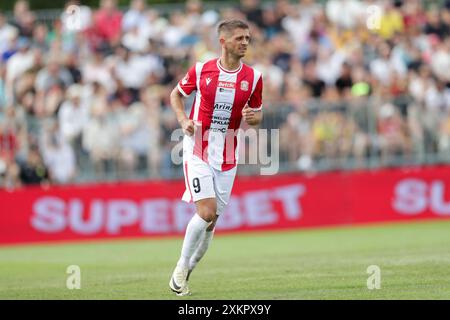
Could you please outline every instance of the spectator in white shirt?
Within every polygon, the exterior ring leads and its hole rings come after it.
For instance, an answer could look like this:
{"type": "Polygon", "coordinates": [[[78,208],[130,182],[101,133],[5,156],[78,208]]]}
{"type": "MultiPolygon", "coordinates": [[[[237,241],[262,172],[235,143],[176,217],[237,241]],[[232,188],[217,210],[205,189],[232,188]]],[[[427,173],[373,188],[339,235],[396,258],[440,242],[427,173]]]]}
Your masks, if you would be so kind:
{"type": "Polygon", "coordinates": [[[389,85],[391,82],[391,73],[393,70],[390,59],[390,54],[391,50],[388,44],[382,43],[378,49],[378,57],[370,62],[370,69],[371,73],[375,76],[377,80],[385,85],[389,85]]]}
{"type": "Polygon", "coordinates": [[[143,52],[149,49],[149,41],[147,37],[141,33],[140,33],[138,28],[139,27],[135,26],[131,28],[123,35],[122,40],[122,44],[126,47],[133,52],[143,52]]]}
{"type": "Polygon", "coordinates": [[[58,116],[59,118],[59,123],[63,139],[73,147],[77,157],[77,162],[81,161],[82,153],[82,133],[87,125],[89,118],[89,113],[87,105],[82,96],[83,86],[75,84],[67,89],[67,100],[62,103],[58,116]]]}
{"type": "Polygon", "coordinates": [[[439,43],[437,46],[437,50],[432,54],[431,61],[431,67],[433,71],[440,79],[440,80],[450,82],[450,39],[446,39],[445,42],[439,43]]]}
{"type": "Polygon", "coordinates": [[[11,40],[12,39],[16,36],[18,32],[17,28],[13,27],[12,25],[8,24],[6,18],[2,12],[0,12],[0,56],[1,54],[11,48],[9,48],[11,40]]]}
{"type": "Polygon", "coordinates": [[[116,84],[114,80],[111,76],[110,67],[106,63],[100,48],[96,48],[93,53],[91,60],[83,64],[81,70],[82,76],[84,83],[89,84],[96,82],[101,84],[109,93],[113,93],[116,88],[116,84]]]}
{"type": "MultiPolygon", "coordinates": [[[[84,149],[88,152],[91,160],[95,167],[96,173],[103,174],[108,171],[115,162],[119,151],[120,135],[118,128],[113,115],[105,110],[97,114],[94,114],[87,125],[83,133],[83,139],[82,141],[84,149]]],[[[119,103],[117,100],[110,103],[112,104],[119,103]]]]}
{"type": "Polygon", "coordinates": [[[162,35],[163,31],[169,26],[168,22],[165,18],[160,16],[159,12],[155,10],[150,9],[145,12],[145,19],[142,23],[139,28],[139,32],[144,38],[149,39],[159,39],[162,35]]]}
{"type": "Polygon", "coordinates": [[[49,56],[48,61],[46,66],[38,72],[36,78],[35,83],[35,87],[38,92],[47,92],[52,86],[62,84],[66,87],[70,86],[74,82],[70,73],[66,68],[61,66],[59,62],[59,58],[55,56],[49,56]]]}
{"type": "Polygon", "coordinates": [[[49,171],[52,182],[61,183],[68,183],[74,179],[76,171],[76,161],[74,152],[71,146],[66,142],[62,138],[57,122],[54,122],[44,133],[44,139],[42,151],[44,162],[49,171]]]}
{"type": "Polygon", "coordinates": [[[144,85],[147,78],[152,72],[159,73],[163,66],[157,57],[153,55],[142,55],[130,52],[129,50],[124,47],[117,49],[119,57],[114,69],[115,74],[125,87],[138,90],[144,85]]]}
{"type": "Polygon", "coordinates": [[[163,40],[165,46],[168,48],[174,49],[179,46],[183,38],[188,34],[186,29],[187,25],[187,20],[183,14],[179,11],[173,11],[170,16],[170,24],[163,32],[162,40],[163,40]]]}
{"type": "Polygon", "coordinates": [[[360,19],[366,16],[366,7],[363,2],[355,0],[331,0],[326,3],[326,14],[329,20],[334,24],[342,28],[347,29],[353,29],[357,26],[360,19]]]}
{"type": "Polygon", "coordinates": [[[14,84],[15,80],[35,65],[35,54],[30,48],[30,41],[26,38],[19,38],[17,42],[17,46],[18,50],[7,62],[6,78],[6,93],[7,103],[13,103],[14,101],[13,95],[14,89],[14,84]]]}
{"type": "Polygon", "coordinates": [[[145,23],[146,17],[146,4],[144,0],[132,0],[131,3],[130,8],[125,14],[122,20],[122,30],[125,32],[137,27],[138,29],[145,23]]]}

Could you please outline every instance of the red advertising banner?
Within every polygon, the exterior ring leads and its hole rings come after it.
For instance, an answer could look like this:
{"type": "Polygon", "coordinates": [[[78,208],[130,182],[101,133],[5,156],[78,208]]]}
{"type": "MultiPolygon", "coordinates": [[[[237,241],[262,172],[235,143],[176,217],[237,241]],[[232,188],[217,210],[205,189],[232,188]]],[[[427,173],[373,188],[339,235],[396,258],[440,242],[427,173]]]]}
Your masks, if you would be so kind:
{"type": "MultiPolygon", "coordinates": [[[[435,166],[420,168],[403,168],[368,171],[335,172],[312,175],[295,174],[253,177],[238,177],[235,182],[232,197],[226,210],[217,223],[217,232],[224,232],[297,228],[379,222],[450,218],[450,166],[435,166]]],[[[52,241],[130,237],[182,235],[188,222],[195,210],[194,205],[180,201],[184,188],[184,181],[156,181],[158,182],[103,184],[76,186],[62,186],[45,189],[34,187],[12,191],[0,190],[0,244],[52,241]]]]}

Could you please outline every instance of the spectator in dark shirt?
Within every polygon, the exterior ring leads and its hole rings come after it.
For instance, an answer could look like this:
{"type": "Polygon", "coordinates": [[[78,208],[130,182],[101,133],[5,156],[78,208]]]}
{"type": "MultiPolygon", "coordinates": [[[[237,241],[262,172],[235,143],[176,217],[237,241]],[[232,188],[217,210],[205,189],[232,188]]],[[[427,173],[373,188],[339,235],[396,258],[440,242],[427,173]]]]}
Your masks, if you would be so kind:
{"type": "Polygon", "coordinates": [[[21,165],[20,170],[20,179],[24,185],[33,185],[49,183],[48,182],[49,177],[47,168],[44,164],[40,154],[37,147],[31,147],[28,153],[27,159],[25,163],[21,165]]]}
{"type": "Polygon", "coordinates": [[[82,75],[78,63],[78,58],[75,52],[69,52],[65,57],[64,62],[64,66],[70,74],[74,83],[80,83],[82,79],[82,75]]]}
{"type": "Polygon", "coordinates": [[[426,34],[435,34],[441,39],[442,39],[446,36],[447,32],[446,27],[440,18],[440,14],[438,10],[434,9],[429,12],[428,13],[427,17],[428,19],[424,30],[426,34]]]}
{"type": "Polygon", "coordinates": [[[263,12],[260,6],[259,0],[242,0],[241,3],[241,10],[245,15],[248,21],[249,21],[255,24],[260,28],[264,28],[264,25],[263,12]]]}
{"type": "Polygon", "coordinates": [[[20,37],[32,38],[35,24],[36,20],[35,14],[29,9],[29,2],[24,0],[20,0],[15,3],[14,8],[14,16],[13,20],[11,24],[18,29],[20,37]]]}
{"type": "Polygon", "coordinates": [[[324,81],[323,81],[317,77],[316,68],[316,64],[313,58],[306,63],[304,71],[305,75],[304,74],[303,82],[311,91],[313,98],[317,98],[321,97],[325,89],[325,85],[324,81]]]}
{"type": "Polygon", "coordinates": [[[341,96],[346,96],[347,94],[351,89],[353,85],[352,72],[350,64],[346,63],[344,63],[342,67],[341,75],[340,76],[336,81],[335,85],[338,91],[341,96]]]}
{"type": "Polygon", "coordinates": [[[266,38],[269,39],[283,31],[283,26],[282,28],[281,21],[282,20],[278,15],[277,17],[277,13],[273,7],[268,7],[270,8],[265,9],[262,14],[262,21],[263,25],[262,27],[264,31],[266,38]]]}

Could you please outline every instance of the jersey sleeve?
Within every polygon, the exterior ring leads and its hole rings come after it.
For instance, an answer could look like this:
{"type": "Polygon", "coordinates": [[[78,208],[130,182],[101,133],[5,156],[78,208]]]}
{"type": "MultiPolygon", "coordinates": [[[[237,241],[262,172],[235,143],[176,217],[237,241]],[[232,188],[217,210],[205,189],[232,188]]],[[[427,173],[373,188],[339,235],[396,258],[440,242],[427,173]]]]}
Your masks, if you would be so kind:
{"type": "Polygon", "coordinates": [[[186,97],[190,95],[191,93],[197,89],[196,82],[196,67],[195,65],[189,69],[184,78],[179,81],[177,87],[180,92],[186,97]]]}
{"type": "Polygon", "coordinates": [[[261,110],[262,108],[262,97],[263,83],[262,76],[260,76],[258,80],[255,88],[250,98],[249,103],[249,107],[255,110],[261,110]]]}

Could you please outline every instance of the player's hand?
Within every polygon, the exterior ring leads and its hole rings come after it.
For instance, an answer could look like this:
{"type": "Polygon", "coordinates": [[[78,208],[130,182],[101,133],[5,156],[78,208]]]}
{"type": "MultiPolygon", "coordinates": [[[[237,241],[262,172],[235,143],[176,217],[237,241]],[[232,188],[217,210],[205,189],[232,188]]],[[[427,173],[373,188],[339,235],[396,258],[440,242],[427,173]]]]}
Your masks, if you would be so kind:
{"type": "Polygon", "coordinates": [[[244,119],[245,122],[251,125],[251,124],[255,122],[256,118],[255,117],[255,112],[250,108],[248,104],[246,104],[243,109],[242,111],[242,115],[244,119]]]}
{"type": "Polygon", "coordinates": [[[185,135],[192,136],[194,133],[194,121],[190,119],[183,119],[180,124],[185,135]]]}

